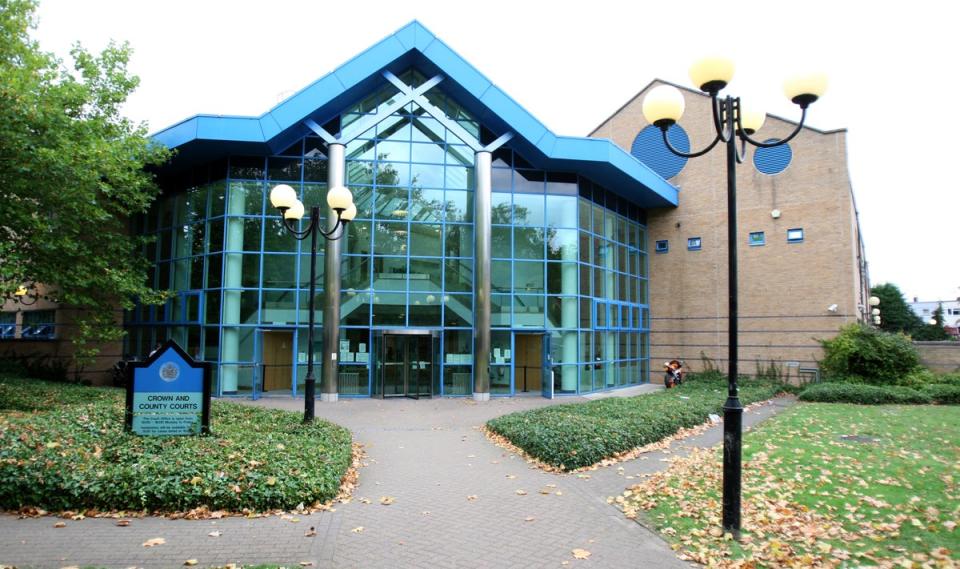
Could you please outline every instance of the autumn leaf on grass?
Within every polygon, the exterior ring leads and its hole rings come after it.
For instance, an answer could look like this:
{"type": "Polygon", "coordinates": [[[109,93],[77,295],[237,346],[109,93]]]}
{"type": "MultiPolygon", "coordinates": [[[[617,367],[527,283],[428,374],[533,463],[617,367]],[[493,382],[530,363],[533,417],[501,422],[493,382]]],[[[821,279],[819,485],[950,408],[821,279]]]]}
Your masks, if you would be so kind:
{"type": "Polygon", "coordinates": [[[164,538],[152,538],[143,543],[143,547],[147,547],[147,548],[156,546],[161,545],[166,543],[164,538]]]}
{"type": "Polygon", "coordinates": [[[587,559],[591,556],[591,552],[583,549],[578,548],[572,550],[572,553],[575,559],[587,559]]]}
{"type": "Polygon", "coordinates": [[[380,499],[380,504],[385,505],[390,505],[394,503],[395,502],[395,498],[391,496],[382,496],[380,499]]]}

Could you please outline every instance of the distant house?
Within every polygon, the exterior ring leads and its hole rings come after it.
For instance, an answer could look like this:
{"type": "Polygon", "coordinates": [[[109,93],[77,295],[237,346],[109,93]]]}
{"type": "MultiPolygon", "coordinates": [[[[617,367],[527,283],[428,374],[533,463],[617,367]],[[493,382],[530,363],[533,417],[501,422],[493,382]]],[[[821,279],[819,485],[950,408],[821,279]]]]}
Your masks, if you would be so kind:
{"type": "Polygon", "coordinates": [[[948,333],[955,336],[959,335],[956,329],[960,328],[960,298],[953,300],[919,301],[917,297],[914,297],[912,302],[908,303],[914,313],[926,323],[932,318],[938,307],[942,305],[943,309],[943,321],[948,333]]]}

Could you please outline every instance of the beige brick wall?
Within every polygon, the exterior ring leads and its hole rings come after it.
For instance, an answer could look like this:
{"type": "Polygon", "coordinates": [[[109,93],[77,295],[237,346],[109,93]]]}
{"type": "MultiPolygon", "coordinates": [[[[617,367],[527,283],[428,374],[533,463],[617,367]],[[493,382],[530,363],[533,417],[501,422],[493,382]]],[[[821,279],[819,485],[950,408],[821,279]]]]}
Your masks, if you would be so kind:
{"type": "MultiPolygon", "coordinates": [[[[741,373],[755,374],[757,364],[796,362],[805,367],[815,365],[822,353],[816,338],[832,337],[838,328],[861,317],[866,285],[859,266],[860,236],[846,167],[845,131],[822,132],[806,128],[790,144],[793,154],[791,165],[779,175],[768,176],[754,169],[752,149],[737,171],[739,294],[739,356],[741,373]],[[752,248],[747,244],[749,232],[764,231],[767,245],[752,248]],[[787,243],[786,230],[797,227],[805,229],[803,243],[787,243]],[[782,210],[780,219],[771,218],[772,209],[782,210]],[[839,306],[834,314],[826,309],[832,304],[839,306]]],[[[727,357],[727,216],[725,149],[721,145],[705,156],[689,160],[683,170],[669,181],[679,188],[679,207],[649,211],[648,224],[650,251],[651,354],[654,370],[662,359],[681,358],[694,370],[701,368],[701,353],[725,368],[727,357]],[[702,237],[701,251],[687,251],[688,237],[702,237]],[[656,255],[653,243],[667,238],[670,252],[656,255]]],[[[648,124],[640,112],[644,90],[606,121],[591,136],[609,138],[629,152],[635,136],[648,124]]],[[[712,141],[710,98],[683,89],[687,110],[681,122],[695,151],[712,141]]],[[[795,125],[770,115],[755,139],[784,138],[795,125]]]]}
{"type": "Polygon", "coordinates": [[[936,372],[960,372],[960,343],[954,342],[914,342],[920,354],[921,363],[925,366],[936,372]]]}
{"type": "MultiPolygon", "coordinates": [[[[18,333],[23,321],[22,317],[24,313],[36,310],[55,310],[55,337],[51,340],[26,340],[20,339],[0,340],[0,357],[11,356],[26,356],[32,358],[45,358],[49,361],[58,361],[68,366],[68,379],[77,379],[97,385],[106,385],[112,381],[111,368],[122,356],[122,341],[100,344],[100,353],[92,362],[80,368],[76,367],[73,359],[75,348],[71,340],[75,330],[76,309],[61,308],[56,304],[41,298],[36,303],[29,306],[22,306],[10,300],[0,307],[3,312],[15,312],[18,333]]],[[[122,312],[117,310],[117,322],[122,322],[122,312]]]]}

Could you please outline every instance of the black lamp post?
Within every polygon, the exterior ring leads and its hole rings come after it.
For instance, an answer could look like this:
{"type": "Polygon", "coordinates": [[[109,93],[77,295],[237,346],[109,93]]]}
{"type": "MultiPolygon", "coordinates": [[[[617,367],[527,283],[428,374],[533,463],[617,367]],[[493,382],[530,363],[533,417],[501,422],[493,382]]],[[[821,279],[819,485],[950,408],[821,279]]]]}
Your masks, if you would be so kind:
{"type": "Polygon", "coordinates": [[[733,74],[733,63],[723,58],[708,58],[695,63],[690,70],[691,77],[696,85],[711,98],[712,115],[715,137],[705,148],[696,152],[684,152],[672,147],[668,137],[668,129],[681,118],[684,108],[683,96],[678,89],[670,85],[657,86],[648,93],[643,103],[643,114],[649,122],[660,129],[667,148],[678,156],[692,158],[704,155],[721,142],[726,145],[728,242],[728,310],[729,314],[728,345],[728,397],[724,405],[723,502],[722,526],[724,531],[739,539],[741,527],[742,427],[743,407],[738,396],[738,304],[736,198],[736,165],[743,162],[747,143],[760,148],[768,148],[786,144],[800,132],[805,121],[807,107],[821,96],[827,86],[823,75],[808,75],[787,81],[784,87],[787,97],[802,109],[801,119],[793,132],[784,139],[769,143],[754,140],[750,136],[762,126],[766,114],[745,112],[738,97],[718,97],[719,93],[729,82],[733,74]]]}
{"type": "MultiPolygon", "coordinates": [[[[320,230],[320,206],[311,206],[310,221],[304,230],[296,230],[296,222],[302,218],[305,210],[303,203],[297,198],[296,191],[290,186],[282,184],[272,188],[270,195],[271,204],[279,210],[283,219],[283,225],[297,240],[304,240],[309,236],[311,240],[309,302],[307,374],[305,380],[305,400],[304,423],[312,422],[315,415],[315,384],[313,340],[315,324],[316,267],[318,234],[331,241],[341,238],[345,232],[346,226],[356,215],[356,208],[352,201],[352,195],[346,187],[333,188],[328,192],[327,199],[328,204],[337,217],[332,227],[327,231],[320,230]],[[333,236],[341,226],[343,228],[338,235],[333,236]]],[[[328,323],[324,325],[339,326],[338,322],[328,323]]]]}

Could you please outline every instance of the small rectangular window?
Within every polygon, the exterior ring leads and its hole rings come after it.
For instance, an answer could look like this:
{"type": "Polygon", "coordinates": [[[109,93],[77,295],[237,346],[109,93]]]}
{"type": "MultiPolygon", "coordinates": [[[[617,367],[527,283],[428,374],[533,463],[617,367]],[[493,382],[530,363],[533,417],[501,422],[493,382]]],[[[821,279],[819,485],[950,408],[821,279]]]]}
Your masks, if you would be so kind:
{"type": "Polygon", "coordinates": [[[23,312],[23,326],[21,332],[21,339],[53,339],[55,336],[55,310],[37,310],[23,312]]]}
{"type": "Polygon", "coordinates": [[[696,251],[701,249],[702,241],[700,237],[692,237],[688,239],[688,250],[696,251]]]}
{"type": "Polygon", "coordinates": [[[0,339],[12,339],[15,337],[16,321],[16,312],[2,312],[0,315],[0,339]]]}
{"type": "Polygon", "coordinates": [[[765,234],[762,230],[758,232],[751,232],[749,235],[749,246],[761,246],[765,245],[765,234]]]}
{"type": "Polygon", "coordinates": [[[658,240],[656,242],[655,249],[656,253],[666,253],[669,249],[668,244],[668,240],[658,240]]]}
{"type": "Polygon", "coordinates": [[[787,230],[787,239],[788,243],[796,243],[804,241],[804,230],[801,228],[793,228],[787,230]]]}

